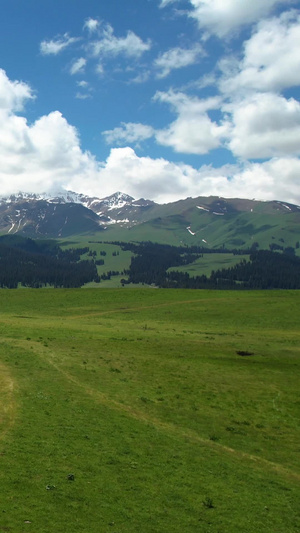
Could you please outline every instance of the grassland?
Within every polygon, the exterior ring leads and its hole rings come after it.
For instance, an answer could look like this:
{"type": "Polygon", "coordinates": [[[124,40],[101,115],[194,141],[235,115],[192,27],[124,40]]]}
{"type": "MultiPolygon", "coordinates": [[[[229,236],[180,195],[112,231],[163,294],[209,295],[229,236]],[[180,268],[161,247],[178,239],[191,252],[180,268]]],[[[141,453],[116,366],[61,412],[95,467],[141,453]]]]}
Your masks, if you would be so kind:
{"type": "Polygon", "coordinates": [[[249,255],[235,255],[231,253],[206,253],[202,257],[187,265],[177,267],[173,267],[168,270],[173,271],[186,272],[192,277],[199,275],[205,275],[209,277],[213,269],[214,270],[232,267],[239,263],[244,259],[249,262],[249,255]]]}
{"type": "Polygon", "coordinates": [[[73,241],[61,241],[61,245],[62,249],[73,248],[80,248],[89,247],[89,252],[82,254],[81,260],[90,259],[89,253],[95,253],[95,260],[103,259],[104,263],[103,265],[98,265],[97,269],[99,276],[106,274],[109,272],[119,272],[119,275],[114,275],[109,279],[101,282],[101,284],[97,284],[93,282],[86,284],[86,287],[115,288],[121,286],[121,279],[125,277],[123,273],[124,269],[129,269],[132,256],[132,252],[124,250],[119,246],[117,245],[105,243],[96,240],[90,237],[82,237],[73,241]]]}
{"type": "MultiPolygon", "coordinates": [[[[160,207],[156,212],[157,216],[152,219],[128,228],[122,228],[118,225],[112,225],[104,232],[100,233],[100,239],[112,241],[148,241],[178,246],[185,245],[189,246],[196,245],[202,246],[205,242],[209,248],[219,248],[224,245],[227,249],[240,248],[248,249],[257,241],[260,249],[269,249],[270,244],[277,244],[285,247],[290,246],[295,247],[299,239],[299,212],[291,213],[279,213],[271,206],[267,207],[263,202],[255,206],[255,213],[249,212],[229,213],[224,216],[217,216],[210,212],[201,211],[195,207],[195,202],[191,199],[184,210],[181,202],[160,207]],[[193,233],[189,233],[188,227],[193,233]]],[[[296,254],[300,256],[300,248],[296,248],[296,254]]]]}
{"type": "Polygon", "coordinates": [[[121,289],[33,290],[0,291],[0,531],[46,533],[183,533],[187,532],[240,533],[291,533],[300,531],[299,346],[299,315],[300,293],[296,291],[247,292],[121,289]]]}

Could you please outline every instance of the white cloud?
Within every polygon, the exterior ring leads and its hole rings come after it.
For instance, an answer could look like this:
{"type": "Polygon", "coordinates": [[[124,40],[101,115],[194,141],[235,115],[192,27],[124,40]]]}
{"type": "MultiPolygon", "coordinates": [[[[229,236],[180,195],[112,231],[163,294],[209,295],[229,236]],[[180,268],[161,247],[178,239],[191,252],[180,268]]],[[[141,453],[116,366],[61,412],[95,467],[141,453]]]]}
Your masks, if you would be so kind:
{"type": "Polygon", "coordinates": [[[300,155],[300,103],[292,98],[288,100],[281,96],[270,93],[257,94],[244,99],[238,103],[233,103],[224,107],[224,110],[232,113],[232,127],[230,131],[229,149],[236,155],[247,159],[254,158],[266,158],[278,156],[300,155]]]}
{"type": "Polygon", "coordinates": [[[166,128],[156,132],[156,139],[158,143],[171,147],[177,152],[195,154],[204,154],[219,146],[222,138],[226,135],[227,126],[222,124],[220,125],[212,120],[206,111],[219,108],[221,101],[219,97],[214,97],[202,100],[195,97],[189,97],[182,93],[177,93],[170,91],[166,93],[159,92],[155,94],[155,99],[170,104],[178,115],[177,119],[166,128]]]}
{"type": "Polygon", "coordinates": [[[85,100],[93,97],[92,96],[93,89],[90,85],[86,80],[79,80],[81,81],[77,81],[76,85],[80,88],[80,92],[77,92],[76,94],[76,98],[81,100],[85,100]]]}
{"type": "Polygon", "coordinates": [[[220,125],[210,119],[207,111],[220,108],[221,101],[219,97],[215,97],[202,100],[195,97],[190,97],[183,93],[175,92],[171,90],[168,92],[157,92],[154,98],[155,101],[169,104],[177,115],[177,119],[164,129],[158,130],[148,125],[136,123],[122,123],[120,127],[105,131],[103,134],[109,144],[117,143],[117,145],[132,144],[136,144],[149,138],[154,137],[159,144],[172,147],[176,152],[195,154],[203,154],[219,146],[222,139],[228,135],[228,124],[226,123],[220,125]]]}
{"type": "Polygon", "coordinates": [[[95,69],[96,73],[100,76],[102,76],[104,73],[104,68],[102,64],[100,63],[98,63],[95,69]]]}
{"type": "Polygon", "coordinates": [[[33,97],[32,91],[28,85],[18,81],[10,81],[4,71],[0,69],[0,189],[2,195],[20,190],[39,192],[49,189],[56,184],[62,185],[69,179],[79,177],[83,180],[98,172],[99,165],[90,154],[81,150],[78,133],[74,127],[70,125],[62,115],[57,111],[44,116],[29,125],[25,117],[14,114],[22,110],[26,101],[33,97]]]}
{"type": "Polygon", "coordinates": [[[76,98],[80,100],[84,100],[92,98],[92,95],[89,93],[83,93],[77,92],[75,96],[76,98]]]}
{"type": "Polygon", "coordinates": [[[139,84],[144,83],[149,80],[151,72],[145,70],[140,73],[134,78],[129,81],[132,83],[134,83],[139,84]]]}
{"type": "Polygon", "coordinates": [[[119,190],[126,192],[136,198],[144,197],[152,199],[160,203],[175,201],[190,196],[194,197],[211,195],[227,197],[254,198],[264,200],[282,200],[300,205],[299,177],[300,171],[300,160],[296,158],[276,158],[261,164],[227,165],[218,169],[213,167],[203,166],[198,170],[187,164],[170,162],[162,158],[139,157],[131,147],[112,149],[108,158],[101,166],[98,174],[92,175],[90,179],[83,181],[76,177],[67,184],[67,188],[81,192],[87,192],[91,195],[104,196],[119,190]]]}
{"type": "Polygon", "coordinates": [[[122,55],[133,58],[138,58],[145,52],[151,49],[151,43],[149,40],[145,42],[132,31],[128,31],[126,37],[116,37],[114,34],[114,30],[110,24],[103,24],[100,30],[100,37],[98,40],[91,42],[91,51],[94,56],[104,56],[109,55],[113,56],[122,55]]]}
{"type": "Polygon", "coordinates": [[[262,21],[258,26],[256,31],[244,45],[244,59],[239,63],[233,60],[219,63],[225,71],[219,87],[222,91],[230,94],[234,91],[250,90],[272,91],[300,85],[300,15],[293,11],[288,13],[283,13],[280,17],[262,21]]]}
{"type": "Polygon", "coordinates": [[[83,88],[89,88],[89,83],[87,81],[83,80],[77,82],[77,86],[83,88]]]}
{"type": "Polygon", "coordinates": [[[186,84],[190,87],[193,87],[199,89],[203,89],[207,87],[212,87],[216,85],[217,85],[216,75],[212,72],[210,73],[204,74],[200,79],[196,81],[190,82],[190,84],[186,84]]]}
{"type": "Polygon", "coordinates": [[[214,190],[218,195],[226,197],[251,198],[255,198],[261,200],[280,200],[293,203],[300,205],[299,175],[300,171],[300,160],[297,158],[275,158],[263,163],[249,163],[244,166],[233,168],[230,176],[226,175],[226,170],[217,187],[213,188],[213,180],[207,180],[207,191],[211,190],[212,195],[214,190]]]}
{"type": "MultiPolygon", "coordinates": [[[[279,157],[263,163],[248,163],[223,167],[219,169],[204,166],[197,169],[187,164],[170,162],[162,158],[139,157],[132,148],[113,148],[105,162],[99,162],[91,153],[82,151],[77,130],[57,110],[44,116],[29,125],[26,118],[15,114],[32,95],[32,91],[26,84],[8,79],[4,71],[0,71],[0,189],[2,195],[12,193],[21,190],[39,192],[61,187],[101,197],[103,197],[120,189],[137,198],[144,196],[160,202],[174,201],[189,196],[212,195],[264,199],[275,199],[300,204],[299,176],[300,172],[300,160],[295,157],[279,157]]],[[[298,127],[299,104],[292,100],[280,101],[280,105],[284,110],[281,118],[271,116],[277,103],[273,94],[268,103],[263,101],[265,114],[252,123],[250,134],[256,130],[261,131],[267,121],[275,131],[277,126],[281,121],[287,127],[298,127]]],[[[171,93],[162,93],[156,97],[169,103],[180,112],[186,107],[192,106],[200,115],[217,105],[217,99],[203,100],[189,99],[185,94],[171,93]]],[[[151,133],[151,129],[144,129],[143,125],[123,125],[124,132],[136,139],[151,133]]],[[[235,128],[238,124],[238,109],[232,109],[235,119],[235,128]]]]}
{"type": "Polygon", "coordinates": [[[155,95],[153,99],[161,102],[170,104],[173,109],[178,113],[187,112],[191,114],[196,113],[203,113],[210,109],[215,109],[219,107],[221,103],[221,98],[217,96],[218,97],[212,97],[205,99],[200,99],[196,97],[190,97],[184,93],[175,91],[171,89],[170,91],[164,92],[158,91],[155,95]]]}
{"type": "Polygon", "coordinates": [[[275,6],[282,4],[290,4],[294,0],[253,0],[249,1],[243,0],[189,0],[193,7],[190,15],[197,20],[200,27],[205,29],[221,38],[244,25],[251,24],[268,15],[275,6]]]}
{"type": "Polygon", "coordinates": [[[82,180],[98,172],[98,165],[90,154],[82,152],[76,129],[67,122],[58,111],[42,117],[30,126],[24,117],[18,117],[6,112],[1,121],[0,134],[0,182],[1,194],[13,192],[20,190],[39,192],[50,189],[54,186],[62,186],[70,179],[76,179],[79,175],[82,180]]]}
{"type": "Polygon", "coordinates": [[[117,127],[112,130],[108,130],[101,133],[105,136],[107,144],[111,144],[115,143],[119,145],[130,143],[138,143],[152,137],[154,133],[154,129],[150,126],[138,123],[121,123],[121,127],[117,127]]]}
{"type": "Polygon", "coordinates": [[[45,40],[41,42],[40,47],[40,52],[44,55],[56,55],[58,54],[65,49],[79,40],[80,39],[76,38],[70,37],[68,33],[65,33],[62,37],[58,37],[54,40],[47,41],[45,40]]]}
{"type": "Polygon", "coordinates": [[[208,153],[210,150],[218,148],[220,145],[220,139],[224,130],[215,123],[211,121],[207,114],[204,114],[197,117],[180,117],[167,128],[156,133],[156,139],[158,143],[173,148],[176,152],[194,154],[198,154],[199,155],[208,153]]]}
{"type": "Polygon", "coordinates": [[[85,58],[81,57],[74,61],[70,69],[70,74],[73,75],[84,72],[84,71],[87,61],[85,58]]]}
{"type": "Polygon", "coordinates": [[[159,6],[160,7],[162,8],[172,3],[174,3],[178,1],[179,0],[161,0],[161,2],[159,6]]]}
{"type": "Polygon", "coordinates": [[[153,159],[149,157],[138,157],[132,148],[127,147],[112,149],[109,156],[100,172],[100,179],[105,188],[107,195],[116,190],[121,190],[127,192],[137,198],[143,197],[154,198],[160,202],[178,199],[182,195],[184,196],[192,185],[193,179],[197,173],[193,168],[187,165],[174,164],[162,158],[157,159],[153,159]]]}
{"type": "Polygon", "coordinates": [[[29,85],[21,81],[10,81],[3,69],[0,69],[0,110],[15,111],[21,111],[23,108],[26,101],[35,98],[32,90],[29,85]]]}
{"type": "Polygon", "coordinates": [[[99,25],[99,21],[96,19],[89,18],[85,21],[84,25],[84,29],[87,29],[89,33],[93,33],[98,30],[99,25]]]}
{"type": "Polygon", "coordinates": [[[162,78],[166,77],[171,71],[175,69],[179,69],[196,63],[200,55],[204,53],[202,47],[198,45],[193,46],[195,47],[189,49],[185,49],[178,47],[169,50],[160,55],[154,62],[154,67],[158,70],[157,77],[162,78]]]}
{"type": "Polygon", "coordinates": [[[39,119],[29,128],[28,132],[32,141],[33,147],[34,145],[42,168],[64,170],[69,172],[70,158],[71,154],[75,156],[75,160],[79,152],[79,141],[77,131],[73,126],[69,125],[65,118],[57,110],[47,115],[43,116],[39,119]]]}
{"type": "Polygon", "coordinates": [[[14,172],[16,168],[19,168],[19,162],[28,152],[32,152],[33,146],[28,129],[26,119],[15,115],[6,111],[0,110],[0,121],[2,125],[0,129],[0,150],[1,172],[9,171],[10,165],[14,172]]]}

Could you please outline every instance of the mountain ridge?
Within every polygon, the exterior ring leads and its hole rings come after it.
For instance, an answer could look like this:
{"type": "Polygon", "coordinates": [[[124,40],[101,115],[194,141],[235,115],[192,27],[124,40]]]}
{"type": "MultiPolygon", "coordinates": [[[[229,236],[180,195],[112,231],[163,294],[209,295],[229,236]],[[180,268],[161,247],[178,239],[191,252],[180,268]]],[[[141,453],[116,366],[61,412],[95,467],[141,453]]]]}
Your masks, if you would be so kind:
{"type": "Polygon", "coordinates": [[[187,198],[164,204],[158,204],[150,200],[142,198],[137,200],[131,196],[119,191],[107,197],[101,198],[63,190],[40,194],[23,192],[0,198],[0,234],[13,234],[18,233],[36,238],[63,238],[80,234],[98,234],[109,240],[150,240],[174,244],[179,243],[188,245],[203,243],[213,247],[219,246],[236,247],[249,246],[256,242],[267,247],[273,245],[281,246],[281,242],[289,246],[296,246],[299,238],[300,218],[300,206],[280,201],[263,201],[238,198],[224,198],[217,196],[187,198]]]}

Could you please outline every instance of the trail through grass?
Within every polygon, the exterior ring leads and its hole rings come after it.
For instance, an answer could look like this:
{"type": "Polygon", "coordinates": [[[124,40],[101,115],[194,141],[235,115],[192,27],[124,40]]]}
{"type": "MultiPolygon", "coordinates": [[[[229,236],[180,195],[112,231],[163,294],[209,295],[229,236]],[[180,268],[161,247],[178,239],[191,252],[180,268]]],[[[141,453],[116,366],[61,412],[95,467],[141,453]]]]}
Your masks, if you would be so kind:
{"type": "Polygon", "coordinates": [[[0,391],[1,389],[0,398],[0,440],[2,440],[6,434],[11,428],[14,422],[15,416],[15,411],[16,407],[14,394],[15,384],[7,367],[0,365],[0,391]]]}
{"type": "Polygon", "coordinates": [[[298,500],[300,494],[299,435],[299,293],[295,291],[241,292],[138,290],[55,290],[1,291],[0,335],[0,531],[68,532],[209,532],[297,532],[300,527],[298,500]],[[238,350],[253,354],[240,357],[238,350]]]}

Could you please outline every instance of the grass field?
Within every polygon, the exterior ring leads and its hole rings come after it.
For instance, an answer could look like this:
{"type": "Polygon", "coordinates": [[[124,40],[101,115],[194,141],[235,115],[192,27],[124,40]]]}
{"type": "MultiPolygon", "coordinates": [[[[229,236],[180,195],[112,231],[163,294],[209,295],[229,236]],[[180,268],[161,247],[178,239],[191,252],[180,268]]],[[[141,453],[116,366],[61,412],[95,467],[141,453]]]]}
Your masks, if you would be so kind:
{"type": "MultiPolygon", "coordinates": [[[[62,249],[66,248],[79,248],[88,247],[90,252],[95,253],[95,259],[97,260],[102,259],[105,264],[97,266],[97,271],[100,276],[110,271],[118,271],[121,273],[124,269],[128,269],[130,265],[132,254],[131,252],[122,250],[120,246],[116,245],[99,242],[85,238],[75,241],[62,241],[62,249]],[[101,256],[101,252],[106,254],[101,256]]],[[[88,253],[81,255],[81,260],[91,259],[88,253]]],[[[118,280],[118,284],[113,286],[121,286],[118,280]]],[[[121,279],[125,275],[120,275],[121,279]]]]}
{"type": "Polygon", "coordinates": [[[202,255],[204,256],[191,263],[183,266],[175,267],[170,268],[169,271],[173,271],[186,272],[192,277],[199,275],[205,275],[209,277],[213,269],[214,270],[232,267],[239,263],[244,259],[249,262],[249,255],[235,255],[231,253],[207,253],[202,255]]]}
{"type": "Polygon", "coordinates": [[[141,289],[29,290],[0,290],[0,531],[46,533],[208,533],[290,533],[300,531],[300,494],[299,369],[300,347],[299,317],[300,291],[242,292],[141,289]]]}

